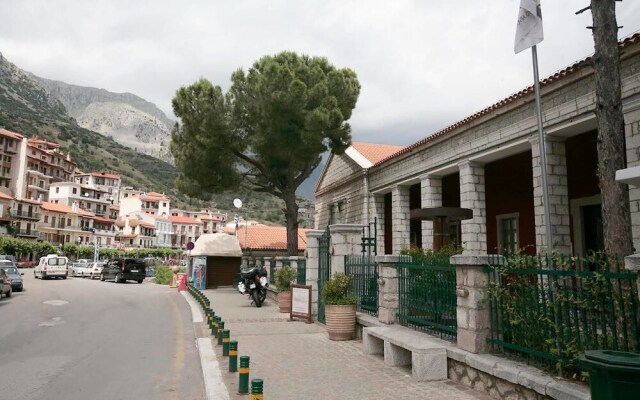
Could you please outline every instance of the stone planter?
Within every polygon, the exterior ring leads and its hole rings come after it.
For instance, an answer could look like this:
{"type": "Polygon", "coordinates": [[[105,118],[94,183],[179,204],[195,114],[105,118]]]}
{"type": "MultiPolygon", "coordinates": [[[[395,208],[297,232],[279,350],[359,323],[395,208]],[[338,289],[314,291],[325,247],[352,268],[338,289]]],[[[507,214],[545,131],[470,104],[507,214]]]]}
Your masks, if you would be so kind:
{"type": "Polygon", "coordinates": [[[291,305],[292,299],[291,301],[292,294],[291,290],[287,290],[289,291],[282,291],[277,293],[279,310],[282,313],[290,313],[291,311],[291,305]]]}
{"type": "Polygon", "coordinates": [[[356,305],[325,305],[325,321],[330,340],[341,341],[353,339],[355,333],[356,317],[356,305]]]}

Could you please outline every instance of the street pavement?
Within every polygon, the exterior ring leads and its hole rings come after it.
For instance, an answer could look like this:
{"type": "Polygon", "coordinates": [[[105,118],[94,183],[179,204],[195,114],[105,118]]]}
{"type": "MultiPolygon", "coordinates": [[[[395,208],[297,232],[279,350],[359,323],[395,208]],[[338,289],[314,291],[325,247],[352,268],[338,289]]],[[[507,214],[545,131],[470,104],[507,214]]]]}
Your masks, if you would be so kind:
{"type": "Polygon", "coordinates": [[[28,400],[202,400],[205,395],[204,386],[190,308],[176,289],[147,282],[119,284],[79,278],[44,281],[33,279],[33,269],[21,269],[25,274],[25,291],[0,300],[0,399],[28,400]]]}
{"type": "MultiPolygon", "coordinates": [[[[491,399],[486,395],[449,380],[434,382],[418,382],[412,378],[410,368],[384,366],[383,357],[363,354],[361,341],[356,340],[340,342],[329,340],[324,325],[317,323],[310,324],[300,321],[289,321],[288,314],[281,314],[275,301],[269,299],[260,309],[253,306],[248,297],[231,288],[206,289],[202,292],[211,300],[211,308],[225,321],[225,328],[230,330],[231,340],[238,340],[238,355],[250,356],[250,380],[258,378],[264,380],[264,400],[340,399],[344,400],[425,399],[450,400],[491,399]]],[[[230,399],[242,399],[248,396],[238,394],[238,374],[228,372],[228,358],[222,356],[222,346],[212,343],[230,399]]],[[[210,337],[201,325],[200,335],[210,337]]]]}

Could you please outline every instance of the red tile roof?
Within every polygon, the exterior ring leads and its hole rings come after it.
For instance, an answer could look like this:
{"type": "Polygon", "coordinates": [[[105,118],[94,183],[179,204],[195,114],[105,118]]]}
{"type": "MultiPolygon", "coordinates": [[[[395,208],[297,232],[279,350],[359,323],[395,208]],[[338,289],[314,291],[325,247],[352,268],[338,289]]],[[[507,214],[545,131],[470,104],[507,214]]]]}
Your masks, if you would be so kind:
{"type": "Polygon", "coordinates": [[[405,147],[401,146],[394,145],[376,144],[366,143],[360,142],[352,142],[351,144],[355,149],[372,163],[374,164],[383,159],[399,151],[405,147]]]}
{"type": "Polygon", "coordinates": [[[41,207],[43,210],[56,212],[63,213],[72,213],[72,209],[68,206],[63,204],[52,203],[48,202],[42,202],[41,207]]]}
{"type": "Polygon", "coordinates": [[[23,138],[23,136],[17,133],[4,129],[0,129],[0,135],[1,135],[12,138],[18,140],[22,140],[23,138]]]}
{"type": "Polygon", "coordinates": [[[106,223],[114,224],[117,221],[110,219],[96,216],[92,218],[97,222],[106,223]]]}
{"type": "Polygon", "coordinates": [[[0,199],[12,200],[15,199],[11,196],[0,191],[0,199]]]}
{"type": "MultiPolygon", "coordinates": [[[[286,227],[277,226],[255,225],[247,227],[243,226],[239,227],[237,235],[242,249],[259,250],[274,250],[287,251],[287,240],[286,227]]],[[[303,252],[306,248],[306,229],[298,229],[298,250],[303,252]]]]}
{"type": "Polygon", "coordinates": [[[169,221],[173,223],[184,224],[203,224],[202,221],[193,218],[180,216],[168,216],[169,221]]]}
{"type": "MultiPolygon", "coordinates": [[[[533,93],[534,89],[533,84],[524,89],[476,113],[425,138],[413,144],[403,148],[399,151],[380,160],[373,164],[376,166],[397,157],[425,144],[441,137],[494,111],[510,104],[523,97],[533,93]]],[[[592,57],[588,57],[561,70],[546,78],[541,80],[540,85],[542,87],[546,86],[558,81],[563,78],[579,71],[586,67],[590,67],[592,57]]],[[[640,43],[640,33],[635,34],[618,42],[620,50],[636,43],[640,43]]]]}
{"type": "MultiPolygon", "coordinates": [[[[91,172],[90,175],[96,177],[103,177],[113,179],[120,179],[120,175],[116,174],[109,173],[105,172],[91,172]]],[[[79,174],[82,175],[88,175],[86,174],[79,174]]]]}

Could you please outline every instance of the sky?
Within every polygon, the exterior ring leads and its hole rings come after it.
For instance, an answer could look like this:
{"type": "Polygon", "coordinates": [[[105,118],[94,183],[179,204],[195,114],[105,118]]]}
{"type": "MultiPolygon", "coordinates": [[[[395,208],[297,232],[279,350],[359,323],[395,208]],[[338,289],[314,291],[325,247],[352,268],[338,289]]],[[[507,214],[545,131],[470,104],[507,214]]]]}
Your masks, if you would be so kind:
{"type": "MultiPolygon", "coordinates": [[[[113,92],[130,92],[154,103],[172,119],[171,100],[178,88],[205,78],[227,90],[232,72],[240,67],[246,70],[261,57],[287,50],[314,56],[325,56],[335,67],[355,70],[362,88],[351,122],[353,141],[402,145],[414,143],[532,84],[533,80],[531,53],[529,49],[514,55],[514,38],[520,0],[362,0],[175,0],[0,0],[0,53],[19,67],[42,77],[79,85],[103,88],[113,92]]],[[[541,0],[545,40],[538,45],[540,77],[545,77],[592,54],[591,13],[574,14],[589,4],[589,0],[541,0]]],[[[640,31],[640,0],[616,2],[620,39],[640,31]]]]}

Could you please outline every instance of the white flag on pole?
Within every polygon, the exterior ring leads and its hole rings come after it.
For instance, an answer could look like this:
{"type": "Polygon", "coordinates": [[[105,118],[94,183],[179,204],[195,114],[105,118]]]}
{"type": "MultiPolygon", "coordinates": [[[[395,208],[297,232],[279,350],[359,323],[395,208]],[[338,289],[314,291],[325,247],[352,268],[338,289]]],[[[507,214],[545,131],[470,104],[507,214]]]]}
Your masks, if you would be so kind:
{"type": "Polygon", "coordinates": [[[543,34],[542,17],[540,5],[540,0],[521,0],[517,25],[515,43],[514,49],[516,54],[537,44],[543,40],[543,34]]]}

